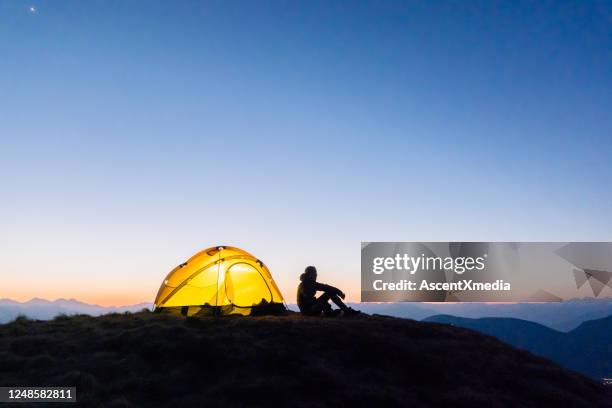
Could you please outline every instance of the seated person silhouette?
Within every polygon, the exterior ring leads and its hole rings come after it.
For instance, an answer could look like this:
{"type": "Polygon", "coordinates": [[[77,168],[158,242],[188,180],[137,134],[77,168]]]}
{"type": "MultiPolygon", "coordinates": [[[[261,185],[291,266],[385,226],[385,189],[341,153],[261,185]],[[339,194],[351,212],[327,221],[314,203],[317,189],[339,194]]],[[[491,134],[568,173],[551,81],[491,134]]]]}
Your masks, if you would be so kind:
{"type": "Polygon", "coordinates": [[[301,282],[298,287],[297,298],[298,306],[302,314],[312,316],[320,316],[322,312],[327,316],[335,316],[341,313],[345,316],[351,316],[361,313],[349,307],[341,300],[345,298],[345,294],[339,289],[332,286],[317,282],[317,269],[313,266],[308,266],[300,277],[301,282]],[[330,300],[338,306],[341,310],[333,310],[329,302],[330,300]],[[323,291],[322,295],[315,297],[317,291],[323,291]]]}

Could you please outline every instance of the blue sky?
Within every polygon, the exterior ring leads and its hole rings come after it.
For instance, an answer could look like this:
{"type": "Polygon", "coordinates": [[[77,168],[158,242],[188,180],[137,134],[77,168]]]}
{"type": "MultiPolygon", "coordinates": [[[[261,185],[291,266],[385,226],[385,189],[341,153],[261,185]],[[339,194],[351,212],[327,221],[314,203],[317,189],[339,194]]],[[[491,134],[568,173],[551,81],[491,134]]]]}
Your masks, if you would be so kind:
{"type": "Polygon", "coordinates": [[[612,64],[612,7],[609,2],[306,2],[0,1],[0,222],[0,271],[3,281],[0,297],[75,297],[107,304],[151,300],[166,272],[201,248],[222,243],[240,246],[266,261],[288,300],[293,300],[297,277],[306,264],[318,265],[321,279],[348,289],[349,298],[359,299],[359,250],[361,241],[496,240],[611,240],[612,64]]]}

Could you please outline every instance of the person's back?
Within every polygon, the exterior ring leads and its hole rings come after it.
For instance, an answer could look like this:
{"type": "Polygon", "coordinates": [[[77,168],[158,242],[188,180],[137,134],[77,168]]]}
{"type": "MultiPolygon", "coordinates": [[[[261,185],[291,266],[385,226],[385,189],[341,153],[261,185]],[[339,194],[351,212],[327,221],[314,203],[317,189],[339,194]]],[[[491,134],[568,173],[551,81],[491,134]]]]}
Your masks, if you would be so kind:
{"type": "Polygon", "coordinates": [[[301,282],[298,286],[297,297],[297,303],[299,308],[301,312],[304,312],[310,310],[316,300],[316,288],[317,284],[316,280],[312,278],[312,275],[310,275],[305,272],[300,277],[301,282]]]}

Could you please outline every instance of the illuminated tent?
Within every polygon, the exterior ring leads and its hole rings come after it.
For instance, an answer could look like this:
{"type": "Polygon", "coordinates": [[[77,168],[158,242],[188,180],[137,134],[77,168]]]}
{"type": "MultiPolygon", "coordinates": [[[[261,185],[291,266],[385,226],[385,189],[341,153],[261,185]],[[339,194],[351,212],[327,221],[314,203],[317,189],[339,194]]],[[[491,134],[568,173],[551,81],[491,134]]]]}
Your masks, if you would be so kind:
{"type": "Polygon", "coordinates": [[[245,251],[234,247],[221,246],[209,248],[197,253],[188,260],[172,270],[163,281],[155,300],[155,311],[179,312],[185,316],[214,314],[219,315],[239,314],[244,315],[277,313],[285,310],[283,298],[268,269],[261,261],[245,251]]]}

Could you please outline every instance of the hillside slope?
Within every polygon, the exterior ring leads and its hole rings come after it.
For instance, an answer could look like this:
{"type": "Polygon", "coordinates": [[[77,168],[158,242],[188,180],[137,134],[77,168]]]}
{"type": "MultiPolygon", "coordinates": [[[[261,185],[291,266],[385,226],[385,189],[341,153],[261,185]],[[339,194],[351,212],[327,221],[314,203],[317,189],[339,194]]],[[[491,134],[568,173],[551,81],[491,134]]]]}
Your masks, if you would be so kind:
{"type": "Polygon", "coordinates": [[[496,337],[503,341],[541,356],[549,358],[565,367],[575,370],[596,379],[610,376],[612,372],[612,316],[585,322],[575,329],[567,333],[557,331],[536,323],[518,319],[504,318],[487,318],[473,319],[444,315],[428,317],[425,321],[443,323],[471,329],[496,337]]]}
{"type": "Polygon", "coordinates": [[[61,317],[45,322],[20,319],[0,327],[0,385],[76,385],[80,406],[296,406],[300,407],[323,406],[556,406],[590,407],[604,405],[604,388],[579,374],[566,371],[550,361],[513,348],[493,338],[472,331],[440,324],[382,317],[363,317],[352,319],[307,318],[292,314],[288,316],[245,318],[240,317],[188,319],[143,312],[95,317],[85,316],[61,317]]]}

